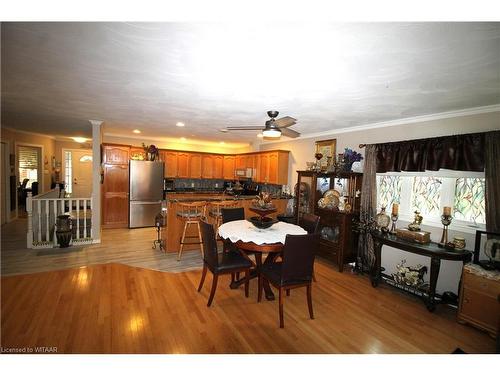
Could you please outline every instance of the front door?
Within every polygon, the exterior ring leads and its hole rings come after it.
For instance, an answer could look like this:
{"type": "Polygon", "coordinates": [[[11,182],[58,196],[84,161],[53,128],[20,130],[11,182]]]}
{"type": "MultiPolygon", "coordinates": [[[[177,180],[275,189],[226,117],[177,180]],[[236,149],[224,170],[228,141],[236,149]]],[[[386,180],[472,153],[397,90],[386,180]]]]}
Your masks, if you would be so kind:
{"type": "Polygon", "coordinates": [[[73,173],[72,186],[72,197],[79,198],[88,198],[91,196],[92,188],[92,150],[72,150],[72,169],[73,173]]]}

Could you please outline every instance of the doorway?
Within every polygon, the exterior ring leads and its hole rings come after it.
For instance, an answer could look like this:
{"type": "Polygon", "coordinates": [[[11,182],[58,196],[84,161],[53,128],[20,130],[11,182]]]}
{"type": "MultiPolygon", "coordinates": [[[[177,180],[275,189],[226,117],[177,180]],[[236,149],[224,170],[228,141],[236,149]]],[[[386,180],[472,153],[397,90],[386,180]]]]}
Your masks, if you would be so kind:
{"type": "Polygon", "coordinates": [[[81,150],[65,149],[63,151],[65,191],[75,198],[87,198],[91,197],[92,189],[92,150],[86,149],[81,150]]]}
{"type": "Polygon", "coordinates": [[[34,197],[36,195],[43,191],[43,179],[42,162],[43,148],[42,146],[27,144],[20,144],[16,143],[17,177],[17,184],[18,206],[19,207],[18,214],[25,213],[27,195],[30,191],[34,197]]]}
{"type": "Polygon", "coordinates": [[[1,221],[2,225],[9,221],[10,215],[10,189],[8,176],[10,176],[10,153],[9,146],[6,142],[1,142],[1,158],[2,162],[0,167],[1,171],[0,203],[1,221]]]}

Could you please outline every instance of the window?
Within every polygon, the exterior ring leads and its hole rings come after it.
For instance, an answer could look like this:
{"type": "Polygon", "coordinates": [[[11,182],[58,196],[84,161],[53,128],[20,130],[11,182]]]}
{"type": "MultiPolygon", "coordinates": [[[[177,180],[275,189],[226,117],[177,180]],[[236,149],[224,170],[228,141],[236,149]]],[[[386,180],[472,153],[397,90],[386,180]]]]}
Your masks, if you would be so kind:
{"type": "Polygon", "coordinates": [[[65,175],[64,173],[65,179],[65,189],[66,193],[72,193],[72,155],[71,151],[64,151],[64,161],[65,175]]]}
{"type": "Polygon", "coordinates": [[[40,155],[39,150],[37,147],[18,146],[18,169],[19,183],[22,184],[25,179],[28,179],[28,184],[27,182],[26,188],[31,188],[33,182],[38,182],[39,155],[40,155]]]}
{"type": "Polygon", "coordinates": [[[440,223],[440,218],[444,206],[453,207],[452,214],[456,224],[480,226],[485,226],[485,179],[483,174],[470,172],[439,171],[437,172],[411,173],[390,173],[377,175],[377,208],[386,207],[389,212],[393,203],[400,203],[400,218],[412,222],[415,210],[419,210],[424,217],[424,224],[440,223]]]}

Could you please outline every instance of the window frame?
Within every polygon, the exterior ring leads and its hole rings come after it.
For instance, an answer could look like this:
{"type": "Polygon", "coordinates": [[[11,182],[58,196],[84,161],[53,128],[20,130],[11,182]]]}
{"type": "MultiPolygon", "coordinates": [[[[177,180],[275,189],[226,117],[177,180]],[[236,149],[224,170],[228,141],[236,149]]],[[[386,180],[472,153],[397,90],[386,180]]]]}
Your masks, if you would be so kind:
{"type": "MultiPolygon", "coordinates": [[[[377,173],[376,176],[423,177],[433,177],[444,178],[441,190],[439,207],[441,211],[444,206],[454,207],[455,191],[456,178],[485,178],[484,172],[474,172],[446,170],[442,169],[438,171],[412,172],[395,172],[377,173]]],[[[399,220],[405,221],[411,223],[414,219],[414,215],[411,209],[412,178],[403,178],[399,206],[399,220]]],[[[452,229],[467,233],[474,233],[478,230],[485,230],[485,224],[467,221],[454,218],[451,225],[452,229]]],[[[436,216],[424,216],[423,224],[431,227],[442,228],[441,220],[436,216]]],[[[378,180],[377,181],[377,212],[380,212],[381,206],[379,203],[378,180]]],[[[390,212],[392,207],[387,207],[385,212],[390,212]]]]}

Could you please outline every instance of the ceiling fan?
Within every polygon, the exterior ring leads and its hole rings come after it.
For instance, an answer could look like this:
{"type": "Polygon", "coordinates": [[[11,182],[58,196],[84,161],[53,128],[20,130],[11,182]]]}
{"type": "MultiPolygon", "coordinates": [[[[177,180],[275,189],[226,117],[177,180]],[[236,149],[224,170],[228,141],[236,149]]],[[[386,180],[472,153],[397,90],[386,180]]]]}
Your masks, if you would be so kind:
{"type": "Polygon", "coordinates": [[[300,133],[295,131],[287,128],[296,124],[297,120],[289,116],[281,117],[283,118],[276,119],[279,113],[278,111],[268,111],[267,113],[271,120],[266,121],[263,129],[262,126],[229,126],[220,130],[224,132],[236,130],[262,130],[262,135],[266,138],[278,138],[282,135],[293,138],[296,138],[300,136],[300,133]]]}

